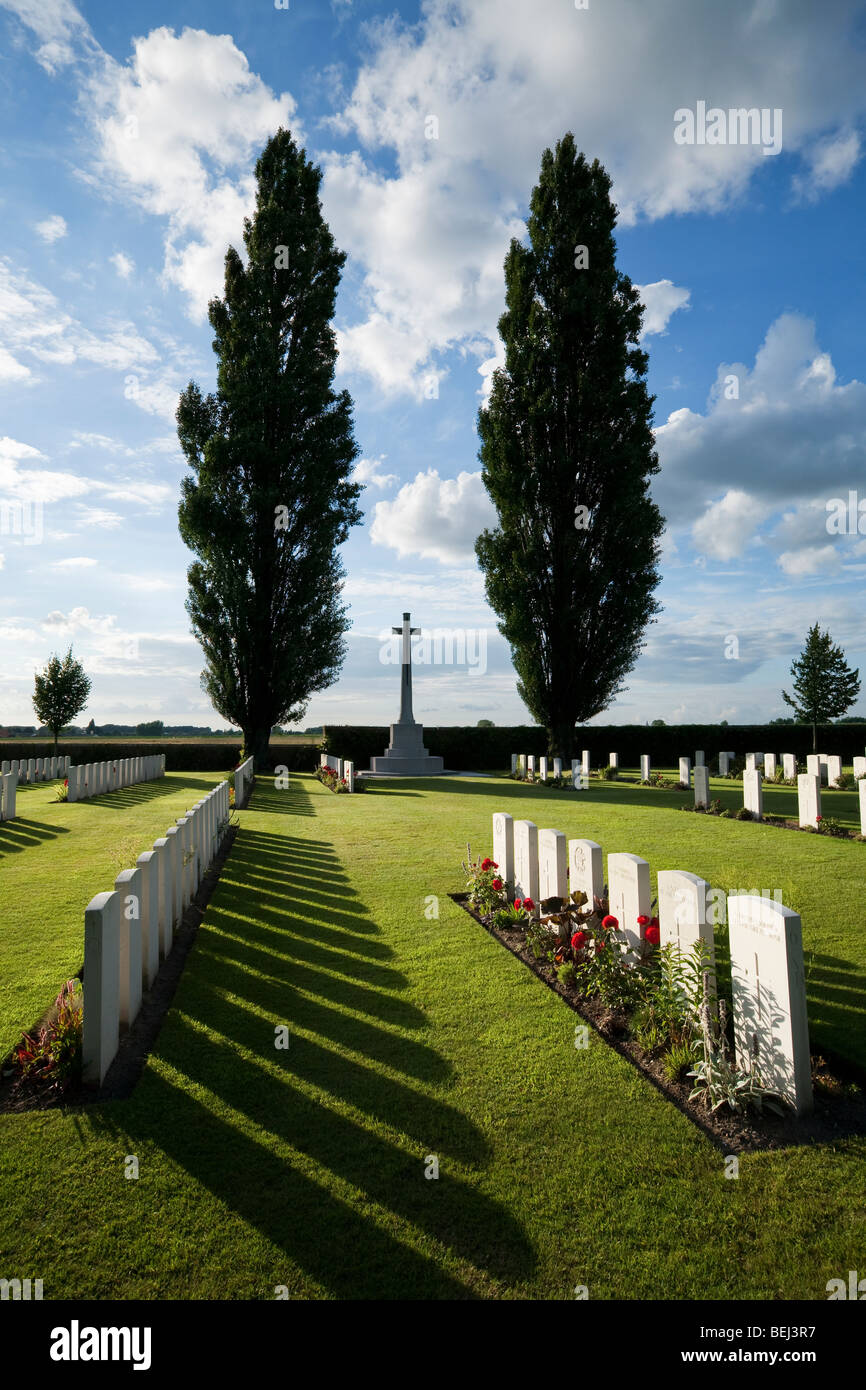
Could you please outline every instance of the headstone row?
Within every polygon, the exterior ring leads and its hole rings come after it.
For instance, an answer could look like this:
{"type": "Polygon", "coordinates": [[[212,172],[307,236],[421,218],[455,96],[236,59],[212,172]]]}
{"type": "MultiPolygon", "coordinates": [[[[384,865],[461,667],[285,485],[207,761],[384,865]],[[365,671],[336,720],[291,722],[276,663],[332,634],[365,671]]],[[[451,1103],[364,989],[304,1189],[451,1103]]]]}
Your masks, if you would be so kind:
{"type": "Polygon", "coordinates": [[[165,773],[165,754],[159,754],[117,759],[68,768],[67,777],[68,785],[67,796],[69,802],[77,802],[133,785],[163,777],[165,773]]]}
{"type": "Polygon", "coordinates": [[[245,805],[255,778],[253,757],[248,757],[236,770],[234,776],[235,800],[235,807],[239,808],[245,805]]]}
{"type": "Polygon", "coordinates": [[[0,776],[16,772],[19,785],[31,785],[45,781],[50,781],[67,776],[71,757],[55,755],[48,758],[13,760],[5,760],[0,763],[0,776]]]}
{"type": "MultiPolygon", "coordinates": [[[[777,901],[754,894],[732,894],[727,897],[735,1052],[739,1066],[746,1071],[755,1058],[764,1085],[782,1094],[800,1113],[812,1107],[812,1086],[800,916],[777,901]]],[[[604,893],[602,847],[590,840],[567,840],[562,833],[496,811],[493,815],[493,856],[512,895],[539,903],[549,897],[565,898],[570,891],[583,890],[590,904],[604,893]]],[[[699,940],[705,944],[711,975],[715,971],[713,927],[707,909],[709,885],[698,876],[677,869],[658,872],[658,913],[661,943],[688,954],[699,940]]],[[[608,910],[618,921],[628,959],[634,962],[641,940],[637,917],[651,915],[650,863],[628,852],[607,855],[608,910]]],[[[866,800],[866,782],[861,791],[861,806],[866,800]]]]}
{"type": "MultiPolygon", "coordinates": [[[[350,760],[343,760],[327,754],[321,754],[320,759],[320,766],[330,768],[341,779],[345,779],[349,792],[353,794],[355,775],[354,762],[350,760]]],[[[514,762],[511,767],[514,771],[514,762]]]]}
{"type": "Polygon", "coordinates": [[[101,1084],[118,1050],[121,1025],[130,1026],[139,1011],[144,991],[152,986],[161,961],[171,950],[174,934],[203,877],[218,852],[229,823],[229,784],[225,780],[182,816],[137,859],[135,868],[123,870],[117,877],[113,891],[98,893],[85,909],[83,1045],[84,1079],[101,1084]]]}

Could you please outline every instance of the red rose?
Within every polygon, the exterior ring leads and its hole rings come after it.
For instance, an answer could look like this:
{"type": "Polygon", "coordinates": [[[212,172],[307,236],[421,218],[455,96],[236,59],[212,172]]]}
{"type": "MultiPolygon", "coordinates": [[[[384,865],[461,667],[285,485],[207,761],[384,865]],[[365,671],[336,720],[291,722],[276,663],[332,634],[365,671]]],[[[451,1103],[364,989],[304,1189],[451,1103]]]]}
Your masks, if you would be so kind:
{"type": "Polygon", "coordinates": [[[821,815],[816,815],[815,820],[817,821],[815,822],[823,820],[821,815]]]}
{"type": "Polygon", "coordinates": [[[531,911],[535,909],[535,905],[532,899],[528,897],[523,899],[523,907],[525,911],[531,911]]]}
{"type": "Polygon", "coordinates": [[[637,918],[637,924],[642,927],[648,926],[650,920],[648,916],[644,915],[639,915],[637,918]]]}
{"type": "Polygon", "coordinates": [[[575,932],[571,939],[571,945],[574,950],[581,950],[585,946],[587,939],[587,934],[580,930],[575,932]]]}
{"type": "Polygon", "coordinates": [[[513,906],[516,910],[520,910],[522,907],[522,899],[518,898],[514,900],[513,906]]]}
{"type": "Polygon", "coordinates": [[[489,858],[485,858],[482,862],[480,867],[482,872],[489,870],[493,865],[493,861],[489,858]]]}
{"type": "Polygon", "coordinates": [[[601,927],[609,931],[619,927],[618,919],[608,913],[602,920],[601,927]]]}
{"type": "Polygon", "coordinates": [[[658,945],[660,940],[660,928],[651,924],[646,928],[645,939],[650,945],[658,945]]]}
{"type": "Polygon", "coordinates": [[[650,919],[650,926],[653,927],[658,928],[660,925],[658,917],[654,916],[650,919]]]}
{"type": "Polygon", "coordinates": [[[502,890],[503,885],[501,879],[495,877],[492,881],[491,886],[494,891],[499,892],[502,890]]]}

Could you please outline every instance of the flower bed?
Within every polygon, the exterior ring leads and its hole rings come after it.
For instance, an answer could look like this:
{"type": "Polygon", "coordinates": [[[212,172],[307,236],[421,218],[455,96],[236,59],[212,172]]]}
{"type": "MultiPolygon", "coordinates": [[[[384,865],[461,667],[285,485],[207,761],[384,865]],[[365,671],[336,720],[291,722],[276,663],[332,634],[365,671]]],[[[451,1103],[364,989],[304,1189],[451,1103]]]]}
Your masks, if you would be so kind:
{"type": "Polygon", "coordinates": [[[844,1133],[866,1134],[866,1096],[860,1087],[833,1074],[824,1059],[813,1059],[814,1111],[800,1118],[762,1084],[758,1069],[739,1070],[733,1061],[727,1000],[717,999],[700,946],[684,956],[672,947],[659,948],[659,921],[651,916],[637,918],[641,933],[639,951],[628,951],[626,937],[603,897],[589,904],[585,894],[576,891],[567,899],[510,899],[496,862],[488,858],[474,863],[468,858],[466,891],[450,897],[521,960],[611,1045],[626,1057],[727,1153],[837,1137],[844,1133]]]}
{"type": "MultiPolygon", "coordinates": [[[[350,789],[346,778],[338,775],[336,771],[328,765],[314,767],[314,774],[327,788],[336,794],[349,793],[350,789]]],[[[369,781],[355,774],[353,789],[354,793],[368,791],[369,781]]]]}

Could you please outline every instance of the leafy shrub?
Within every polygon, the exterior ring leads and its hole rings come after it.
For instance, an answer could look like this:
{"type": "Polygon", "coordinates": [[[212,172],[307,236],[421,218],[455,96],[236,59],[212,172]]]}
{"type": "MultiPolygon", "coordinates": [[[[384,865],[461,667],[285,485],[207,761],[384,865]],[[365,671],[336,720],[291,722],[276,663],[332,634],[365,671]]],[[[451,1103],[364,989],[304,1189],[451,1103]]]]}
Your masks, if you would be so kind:
{"type": "Polygon", "coordinates": [[[854,778],[853,773],[843,772],[839,778],[832,784],[835,789],[846,790],[854,790],[857,786],[857,780],[854,778]]]}
{"type": "Polygon", "coordinates": [[[676,1082],[684,1079],[684,1073],[691,1065],[693,1060],[691,1044],[684,1042],[673,1044],[663,1057],[662,1062],[663,1071],[667,1081],[676,1082]]]}
{"type": "Polygon", "coordinates": [[[733,813],[730,808],[722,810],[719,814],[720,818],[733,818],[733,813]]]}
{"type": "Polygon", "coordinates": [[[474,863],[471,858],[471,847],[467,845],[468,860],[461,865],[467,877],[465,886],[470,904],[477,911],[484,914],[506,905],[507,899],[506,885],[499,875],[497,863],[488,857],[474,863]]]}
{"type": "Polygon", "coordinates": [[[556,970],[557,977],[560,982],[565,985],[573,985],[576,981],[576,971],[575,966],[572,962],[568,961],[559,965],[556,970]]]}
{"type": "Polygon", "coordinates": [[[611,764],[600,770],[600,776],[602,780],[615,780],[618,775],[618,768],[611,764]]]}
{"type": "Polygon", "coordinates": [[[83,1010],[79,981],[72,979],[66,982],[55,1001],[55,1018],[33,1034],[25,1034],[15,1054],[22,1078],[32,1082],[42,1082],[61,1092],[80,1079],[82,1059],[83,1031],[83,1010]]]}
{"type": "Polygon", "coordinates": [[[740,807],[735,814],[735,818],[740,821],[750,821],[753,819],[753,815],[752,811],[745,807],[740,807]]]}
{"type": "Polygon", "coordinates": [[[847,828],[842,825],[838,820],[832,817],[818,817],[816,826],[813,829],[813,833],[840,838],[848,838],[849,833],[847,828]]]}

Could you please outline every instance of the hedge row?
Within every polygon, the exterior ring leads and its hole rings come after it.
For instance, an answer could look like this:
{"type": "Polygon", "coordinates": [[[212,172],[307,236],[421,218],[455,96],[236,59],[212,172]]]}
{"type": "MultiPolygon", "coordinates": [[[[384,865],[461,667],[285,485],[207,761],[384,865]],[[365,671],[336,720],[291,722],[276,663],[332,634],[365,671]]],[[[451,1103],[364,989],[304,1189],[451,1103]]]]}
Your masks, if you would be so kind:
{"type": "MultiPolygon", "coordinates": [[[[156,754],[165,754],[167,771],[190,771],[229,772],[238,765],[241,748],[241,740],[212,743],[203,741],[173,742],[161,740],[121,741],[90,738],[82,741],[61,741],[59,748],[60,754],[70,756],[73,765],[156,754]]],[[[318,747],[273,743],[270,747],[271,766],[282,765],[292,771],[310,771],[318,761],[318,747]]],[[[52,740],[31,739],[0,742],[0,760],[34,759],[52,756],[54,750],[52,740]]]]}
{"type": "MultiPolygon", "coordinates": [[[[644,725],[617,725],[576,728],[572,755],[579,758],[582,748],[590,749],[592,768],[606,765],[611,751],[618,752],[621,767],[639,768],[642,754],[648,754],[655,766],[675,767],[680,756],[694,758],[696,750],[703,750],[708,762],[724,749],[742,756],[747,752],[792,752],[801,760],[812,751],[812,731],[809,725],[691,725],[652,727],[644,725]]],[[[442,756],[447,769],[488,771],[508,769],[512,752],[540,756],[547,753],[546,731],[532,726],[492,728],[432,726],[424,728],[424,743],[431,754],[442,756]]],[[[388,727],[328,725],[325,730],[325,747],[330,754],[354,761],[357,770],[368,768],[370,757],[383,754],[391,735],[388,727]]],[[[840,755],[846,763],[866,751],[866,722],[831,726],[818,730],[818,751],[840,755]]]]}

